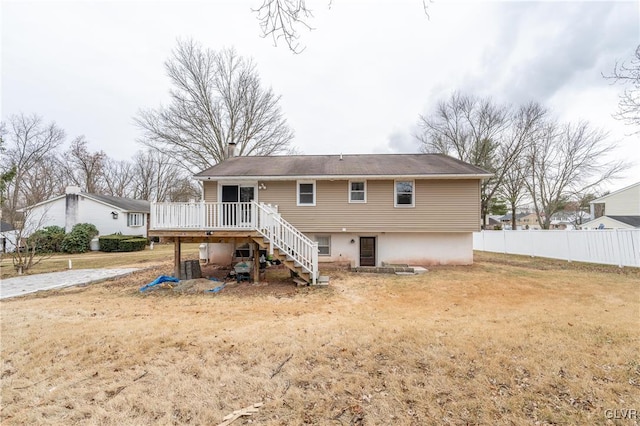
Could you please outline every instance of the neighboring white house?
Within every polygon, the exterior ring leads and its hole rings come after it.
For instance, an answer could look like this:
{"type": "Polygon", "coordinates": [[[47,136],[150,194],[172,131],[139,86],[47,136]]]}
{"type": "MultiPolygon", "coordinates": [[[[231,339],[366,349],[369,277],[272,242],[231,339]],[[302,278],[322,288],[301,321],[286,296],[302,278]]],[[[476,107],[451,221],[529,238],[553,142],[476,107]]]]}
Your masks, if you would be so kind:
{"type": "Polygon", "coordinates": [[[5,253],[14,251],[17,238],[17,232],[14,227],[10,224],[4,221],[0,221],[0,253],[5,253]]]}
{"type": "Polygon", "coordinates": [[[65,228],[66,232],[70,232],[74,225],[80,223],[89,223],[95,225],[101,235],[120,233],[128,235],[141,235],[146,237],[148,228],[150,205],[148,201],[81,192],[78,187],[71,186],[66,188],[66,193],[20,210],[26,214],[33,230],[55,225],[65,228]]]}
{"type": "Polygon", "coordinates": [[[634,184],[611,193],[595,200],[590,203],[591,209],[591,217],[595,217],[595,204],[604,204],[604,211],[603,215],[583,224],[581,229],[613,229],[617,228],[628,229],[640,228],[640,182],[634,184]]]}

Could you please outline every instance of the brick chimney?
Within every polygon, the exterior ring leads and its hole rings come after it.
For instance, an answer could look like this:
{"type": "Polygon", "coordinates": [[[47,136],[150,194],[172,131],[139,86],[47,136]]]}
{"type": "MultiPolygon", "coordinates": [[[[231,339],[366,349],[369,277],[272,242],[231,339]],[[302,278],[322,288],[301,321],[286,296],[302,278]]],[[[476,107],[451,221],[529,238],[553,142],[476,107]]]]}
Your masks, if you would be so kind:
{"type": "Polygon", "coordinates": [[[227,148],[226,159],[231,158],[235,156],[236,144],[235,142],[229,142],[227,148]]]}

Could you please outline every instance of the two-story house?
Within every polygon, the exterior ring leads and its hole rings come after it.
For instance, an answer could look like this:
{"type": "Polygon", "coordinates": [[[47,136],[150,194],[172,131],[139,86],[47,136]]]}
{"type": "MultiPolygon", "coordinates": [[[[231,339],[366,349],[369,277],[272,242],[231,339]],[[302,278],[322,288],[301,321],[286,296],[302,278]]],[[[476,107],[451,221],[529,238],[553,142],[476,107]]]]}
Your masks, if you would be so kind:
{"type": "Polygon", "coordinates": [[[176,255],[181,241],[213,243],[208,253],[211,261],[228,264],[238,248],[267,249],[289,259],[291,266],[298,266],[311,282],[317,272],[318,262],[343,261],[355,266],[375,266],[383,263],[421,265],[446,264],[464,265],[473,263],[472,233],[480,229],[480,182],[491,175],[485,170],[444,155],[434,154],[373,154],[369,155],[335,155],[259,156],[232,157],[194,176],[203,183],[203,201],[199,203],[166,203],[152,204],[150,233],[177,242],[176,255]]]}
{"type": "Polygon", "coordinates": [[[581,229],[629,229],[640,228],[640,182],[638,182],[594,200],[590,204],[592,220],[582,224],[581,229]],[[596,217],[596,211],[602,212],[602,216],[596,217]]]}

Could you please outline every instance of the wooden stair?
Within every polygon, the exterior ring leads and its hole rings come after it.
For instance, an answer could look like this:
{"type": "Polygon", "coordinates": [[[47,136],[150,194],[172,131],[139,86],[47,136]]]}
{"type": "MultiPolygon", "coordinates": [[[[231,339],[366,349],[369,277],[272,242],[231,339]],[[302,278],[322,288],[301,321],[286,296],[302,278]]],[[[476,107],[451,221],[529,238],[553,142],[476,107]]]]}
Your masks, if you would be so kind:
{"type": "MultiPolygon", "coordinates": [[[[303,285],[310,285],[312,282],[312,275],[306,270],[289,255],[274,247],[272,257],[278,260],[297,276],[293,279],[298,286],[303,285]]],[[[264,238],[254,237],[253,241],[257,243],[261,249],[266,250],[269,252],[271,243],[264,238]]]]}

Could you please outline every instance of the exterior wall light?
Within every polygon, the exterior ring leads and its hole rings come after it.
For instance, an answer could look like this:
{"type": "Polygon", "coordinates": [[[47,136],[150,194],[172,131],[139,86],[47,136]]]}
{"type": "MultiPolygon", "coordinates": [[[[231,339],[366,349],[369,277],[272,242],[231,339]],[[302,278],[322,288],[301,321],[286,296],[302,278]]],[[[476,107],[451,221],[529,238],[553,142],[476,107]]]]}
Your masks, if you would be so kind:
{"type": "Polygon", "coordinates": [[[113,219],[118,219],[118,212],[114,211],[112,211],[111,214],[113,219]]]}

